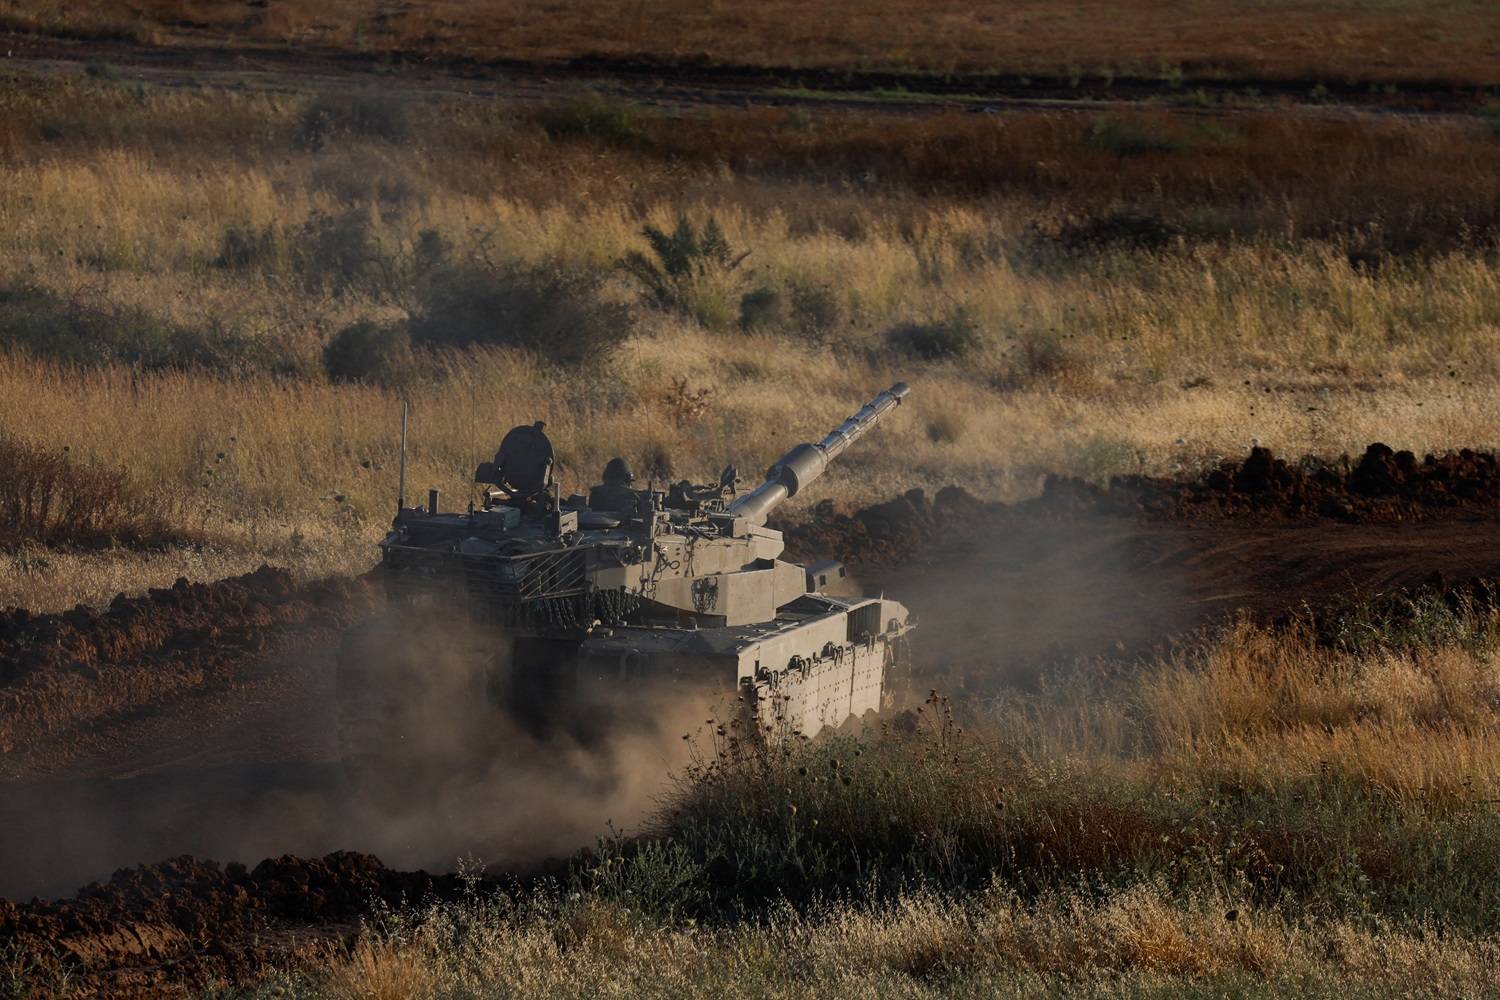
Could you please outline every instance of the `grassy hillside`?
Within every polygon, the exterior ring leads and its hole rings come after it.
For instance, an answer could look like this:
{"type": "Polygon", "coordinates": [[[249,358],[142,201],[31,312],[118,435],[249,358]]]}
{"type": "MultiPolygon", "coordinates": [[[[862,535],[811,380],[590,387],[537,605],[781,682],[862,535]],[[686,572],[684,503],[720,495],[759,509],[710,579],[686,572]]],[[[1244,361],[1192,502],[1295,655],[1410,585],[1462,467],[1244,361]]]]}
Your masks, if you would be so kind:
{"type": "Polygon", "coordinates": [[[413,403],[412,484],[440,486],[460,506],[472,492],[471,471],[513,423],[545,419],[558,444],[564,488],[585,489],[608,456],[624,453],[656,481],[762,469],[792,443],[821,433],[897,377],[915,385],[913,404],[829,474],[819,491],[857,501],[954,481],[993,497],[1029,496],[1045,471],[1089,476],[1194,469],[1243,452],[1254,442],[1333,457],[1377,439],[1419,452],[1495,443],[1500,146],[1487,120],[1343,122],[1262,114],[1209,118],[1160,110],[903,117],[721,111],[686,119],[594,93],[532,108],[352,91],[298,94],[124,85],[104,65],[77,79],[13,76],[1,92],[0,161],[0,433],[99,473],[124,469],[125,488],[176,530],[98,555],[13,516],[5,526],[15,569],[0,600],[53,608],[178,576],[233,573],[269,558],[315,572],[364,566],[394,497],[399,399],[413,403]]]}

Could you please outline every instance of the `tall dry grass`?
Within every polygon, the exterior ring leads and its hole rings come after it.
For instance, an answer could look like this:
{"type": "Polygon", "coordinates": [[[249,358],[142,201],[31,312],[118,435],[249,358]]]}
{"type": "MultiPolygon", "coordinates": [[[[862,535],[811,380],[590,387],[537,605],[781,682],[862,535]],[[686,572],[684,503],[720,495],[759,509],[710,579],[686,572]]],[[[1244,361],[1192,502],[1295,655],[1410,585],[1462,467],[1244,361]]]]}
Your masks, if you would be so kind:
{"type": "Polygon", "coordinates": [[[752,476],[797,441],[820,434],[897,377],[915,386],[914,403],[838,464],[815,492],[857,501],[956,482],[997,499],[1029,496],[1047,471],[1087,476],[1190,471],[1263,443],[1283,452],[1356,453],[1374,439],[1419,452],[1495,445],[1500,290],[1494,267],[1499,146],[1475,123],[1340,123],[1252,116],[1220,121],[1158,113],[1065,116],[807,119],[726,112],[688,123],[597,96],[536,110],[460,101],[126,87],[104,80],[15,79],[0,97],[0,332],[11,352],[0,364],[0,432],[127,474],[185,520],[200,546],[187,552],[88,560],[63,551],[14,563],[0,600],[54,607],[172,580],[184,569],[239,571],[268,558],[321,573],[366,566],[393,500],[398,399],[413,403],[412,490],[435,486],[460,507],[472,493],[471,473],[512,423],[548,420],[565,488],[584,489],[611,455],[627,455],[656,480],[711,477],[729,461],[752,476]],[[494,323],[499,345],[459,354],[400,346],[417,331],[519,301],[539,323],[618,314],[620,326],[589,330],[582,365],[551,366],[494,323]],[[746,262],[688,286],[680,309],[659,310],[616,261],[646,248],[643,226],[671,231],[683,216],[701,227],[712,216],[746,262]],[[324,363],[341,330],[364,321],[396,347],[365,384],[330,383],[324,363]],[[551,288],[540,275],[582,276],[551,288]]]}
{"type": "Polygon", "coordinates": [[[628,908],[579,901],[515,921],[452,914],[440,915],[407,940],[363,940],[347,960],[269,985],[299,998],[542,996],[910,997],[1279,997],[1484,996],[1495,984],[1497,956],[1492,940],[1453,935],[1442,940],[1420,929],[1396,930],[1343,921],[1307,926],[1278,911],[1257,909],[1230,895],[1208,895],[1186,902],[1148,884],[1105,899],[1063,892],[1023,905],[1003,887],[967,903],[920,891],[888,907],[831,906],[817,914],[782,913],[764,924],[718,930],[662,925],[636,917],[628,908]]]}

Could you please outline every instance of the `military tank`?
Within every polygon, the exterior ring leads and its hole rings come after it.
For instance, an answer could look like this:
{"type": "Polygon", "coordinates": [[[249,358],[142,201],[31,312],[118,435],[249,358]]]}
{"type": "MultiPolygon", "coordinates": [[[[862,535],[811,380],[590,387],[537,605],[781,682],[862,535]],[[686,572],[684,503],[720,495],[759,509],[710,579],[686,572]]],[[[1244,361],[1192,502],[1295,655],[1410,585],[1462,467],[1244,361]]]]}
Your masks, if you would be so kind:
{"type": "Polygon", "coordinates": [[[722,722],[759,741],[805,736],[893,704],[909,670],[908,633],[914,623],[903,604],[883,596],[850,596],[846,571],[834,560],[805,567],[782,560],[783,535],[764,525],[770,511],[800,492],[910,391],[904,382],[883,391],[819,442],[799,444],[773,465],[760,485],[743,493],[733,466],[711,484],[676,483],[665,490],[629,490],[623,510],[594,510],[583,495],[562,496],[553,476],[554,452],[541,423],[511,429],[494,458],[475,471],[483,496],[464,511],[444,512],[435,489],[424,508],[400,503],[390,531],[379,544],[388,612],[345,633],[337,664],[341,758],[355,779],[406,769],[416,774],[500,749],[476,747],[521,730],[543,740],[563,731],[586,746],[618,727],[656,718],[665,706],[712,703],[722,722]]]}

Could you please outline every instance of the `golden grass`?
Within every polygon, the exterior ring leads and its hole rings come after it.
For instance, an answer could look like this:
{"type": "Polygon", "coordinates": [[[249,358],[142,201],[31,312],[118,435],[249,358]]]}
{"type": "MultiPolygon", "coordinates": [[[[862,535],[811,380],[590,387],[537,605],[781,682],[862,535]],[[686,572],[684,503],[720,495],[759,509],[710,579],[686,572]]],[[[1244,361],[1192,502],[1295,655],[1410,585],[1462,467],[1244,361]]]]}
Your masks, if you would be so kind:
{"type": "Polygon", "coordinates": [[[668,68],[678,62],[903,72],[1031,74],[1066,81],[1079,75],[1168,79],[1174,70],[1207,77],[1241,77],[1306,81],[1443,82],[1493,85],[1500,55],[1496,17],[1484,4],[1449,4],[1435,0],[1306,2],[1281,0],[1250,5],[1224,0],[1119,4],[1098,0],[1019,0],[1000,9],[952,0],[919,4],[904,0],[834,0],[818,6],[775,0],[759,4],[691,4],[678,0],[640,0],[603,6],[572,0],[518,3],[489,0],[442,0],[416,6],[385,0],[328,0],[322,3],[286,2],[259,9],[223,0],[139,0],[126,4],[95,0],[6,0],[0,7],[0,24],[19,29],[66,33],[123,35],[161,44],[207,45],[224,42],[327,47],[362,53],[402,52],[475,59],[563,60],[586,56],[658,61],[668,68]]]}
{"type": "MultiPolygon", "coordinates": [[[[1319,645],[1311,635],[1240,624],[1205,645],[1133,678],[1130,698],[1098,698],[1093,686],[1044,709],[996,707],[990,726],[1027,745],[1043,760],[1070,760],[1076,773],[1104,783],[1140,781],[1192,797],[1198,789],[1235,789],[1237,794],[1280,796],[1289,783],[1329,789],[1341,784],[1399,811],[1439,813],[1491,803],[1500,792],[1500,654],[1492,640],[1447,640],[1404,649],[1381,645],[1356,653],[1319,645]]],[[[1480,621],[1493,630],[1493,615],[1480,621]]]]}
{"type": "MultiPolygon", "coordinates": [[[[1159,112],[1091,120],[1058,116],[829,119],[794,128],[775,115],[723,113],[692,124],[594,105],[629,118],[638,143],[547,132],[529,111],[456,101],[365,119],[337,100],[286,94],[128,88],[88,81],[17,80],[0,94],[0,307],[22,328],[51,309],[58,328],[100,337],[138,315],[218,351],[218,369],[152,370],[108,363],[71,367],[16,353],[0,361],[0,431],[128,474],[185,516],[208,550],[148,557],[10,556],[0,600],[49,609],[169,582],[188,567],[241,569],[267,558],[313,574],[366,565],[395,498],[397,389],[326,382],[321,351],[337,331],[356,320],[399,321],[422,304],[410,264],[423,231],[438,232],[455,260],[548,261],[605,275],[604,299],[636,304],[642,291],[611,264],[644,244],[640,228],[716,217],[747,263],[693,292],[699,321],[646,308],[595,369],[559,373],[513,350],[427,360],[404,384],[413,409],[408,496],[435,485],[458,507],[472,495],[471,473],[513,423],[548,420],[565,489],[585,490],[609,456],[628,455],[655,478],[708,478],[733,461],[750,480],[792,444],[822,433],[898,377],[914,384],[913,400],[797,503],[833,496],[859,502],[955,482],[994,499],[1026,498],[1046,474],[1189,473],[1263,443],[1283,453],[1355,454],[1374,439],[1419,452],[1498,445],[1500,282],[1484,242],[1493,228],[1500,147],[1469,124],[1332,124],[1249,116],[1219,130],[1159,112]],[[323,275],[305,232],[319,226],[387,262],[396,278],[382,282],[323,275]],[[736,328],[740,294],[821,295],[816,330],[789,319],[755,333],[736,328]],[[912,358],[889,334],[911,324],[965,325],[976,344],[954,358],[912,358]],[[221,257],[236,231],[270,247],[231,267],[221,257]],[[317,147],[304,141],[310,113],[326,105],[338,125],[317,147]],[[1138,204],[1127,195],[1167,176],[1172,185],[1138,204]],[[689,414],[671,396],[677,384],[703,401],[689,414]]],[[[109,349],[89,341],[68,356],[85,363],[109,349]]]]}
{"type": "MultiPolygon", "coordinates": [[[[1319,378],[1266,395],[1260,384],[1184,389],[1169,381],[1109,385],[1080,393],[1046,379],[1019,389],[991,389],[966,366],[910,367],[898,361],[851,364],[783,340],[750,341],[718,358],[702,332],[678,329],[628,344],[603,393],[584,376],[544,375],[525,359],[503,354],[476,357],[447,380],[412,389],[407,497],[438,487],[451,508],[475,496],[472,474],[511,425],[545,418],[559,454],[559,477],[564,489],[585,492],[609,456],[626,454],[657,478],[706,480],[732,461],[749,482],[792,444],[821,436],[881,388],[904,376],[914,385],[911,399],[794,503],[802,507],[828,495],[861,504],[909,489],[959,483],[984,496],[1014,500],[1034,495],[1046,474],[1170,473],[1246,453],[1252,438],[1285,453],[1356,454],[1372,439],[1421,452],[1495,441],[1500,389],[1474,385],[1449,392],[1447,379],[1409,380],[1380,389],[1324,385],[1319,378]],[[710,394],[703,416],[683,422],[662,395],[676,377],[710,394]],[[963,427],[933,439],[932,422],[961,413],[963,427]],[[747,378],[734,363],[740,350],[756,357],[755,375],[747,378]]],[[[108,468],[119,467],[184,514],[187,532],[203,534],[211,551],[93,559],[49,553],[46,568],[4,574],[0,602],[47,609],[108,600],[117,591],[164,585],[179,575],[235,573],[267,559],[310,575],[369,567],[397,495],[400,402],[395,390],[178,373],[144,374],[123,369],[80,371],[17,358],[0,359],[0,427],[108,468]]]]}
{"type": "Polygon", "coordinates": [[[1213,995],[1281,996],[1404,995],[1484,996],[1500,977],[1500,952],[1489,938],[1389,928],[1360,921],[1304,923],[1275,907],[1258,906],[1230,892],[1211,892],[1185,901],[1150,881],[1099,898],[1059,891],[1025,903],[1001,884],[974,900],[958,901],[930,891],[914,891],[893,904],[866,907],[836,903],[813,915],[787,910],[766,923],[716,930],[658,924],[618,906],[582,900],[514,923],[437,914],[408,939],[363,938],[349,957],[309,970],[300,985],[306,996],[340,998],[427,997],[493,995],[604,996],[859,997],[1213,995]]]}

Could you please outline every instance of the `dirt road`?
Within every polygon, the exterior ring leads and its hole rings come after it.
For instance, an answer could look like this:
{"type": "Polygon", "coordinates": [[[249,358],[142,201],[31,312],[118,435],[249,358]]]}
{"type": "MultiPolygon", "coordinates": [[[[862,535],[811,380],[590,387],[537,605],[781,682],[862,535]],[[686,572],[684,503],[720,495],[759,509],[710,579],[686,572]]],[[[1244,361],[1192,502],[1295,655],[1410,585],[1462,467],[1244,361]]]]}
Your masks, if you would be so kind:
{"type": "Polygon", "coordinates": [[[554,101],[602,87],[641,105],[689,115],[718,109],[775,106],[817,113],[924,115],[958,110],[991,114],[1040,109],[1085,111],[1131,103],[1174,104],[1185,114],[1229,115],[1256,110],[1256,102],[1243,102],[1250,91],[1280,111],[1337,119],[1370,114],[1468,114],[1483,106],[1483,95],[1449,85],[1409,83],[1397,94],[1339,81],[1213,78],[1175,86],[1155,77],[1122,77],[1082,84],[1015,74],[961,75],[819,69],[815,67],[717,66],[703,63],[595,58],[548,62],[509,60],[436,59],[425,53],[372,55],[342,50],[248,44],[148,45],[124,39],[72,39],[0,32],[0,67],[43,76],[74,77],[106,67],[109,79],[166,87],[221,87],[287,93],[373,91],[409,100],[498,99],[522,104],[554,101]]]}
{"type": "MultiPolygon", "coordinates": [[[[556,789],[531,800],[507,785],[501,802],[482,802],[472,788],[406,817],[355,798],[338,766],[331,656],[339,623],[373,607],[366,587],[344,596],[353,607],[305,637],[302,626],[283,627],[284,641],[270,654],[209,645],[191,653],[202,677],[161,697],[124,698],[108,711],[88,711],[104,694],[87,690],[81,709],[57,711],[50,729],[0,757],[6,784],[0,803],[0,897],[62,896],[121,867],[185,853],[250,863],[282,853],[317,855],[340,849],[373,852],[395,867],[448,867],[465,855],[522,867],[550,853],[566,854],[605,833],[605,820],[629,827],[641,817],[628,811],[591,814],[586,804],[552,809],[555,829],[539,834],[536,819],[556,789]]],[[[1437,521],[1354,524],[1323,518],[1281,525],[1152,520],[1093,514],[1056,520],[992,508],[927,516],[930,540],[912,562],[864,570],[866,578],[906,602],[922,623],[914,636],[920,683],[953,694],[1001,695],[1057,661],[1104,656],[1129,659],[1163,654],[1194,630],[1245,613],[1265,620],[1338,598],[1411,589],[1439,573],[1451,580],[1500,577],[1500,521],[1476,511],[1437,521]]],[[[154,649],[150,670],[173,677],[154,649]]],[[[60,698],[56,684],[40,688],[42,700],[60,698]]],[[[901,517],[918,524],[924,515],[914,509],[901,517]]],[[[30,689],[11,685],[12,702],[30,689]]]]}

